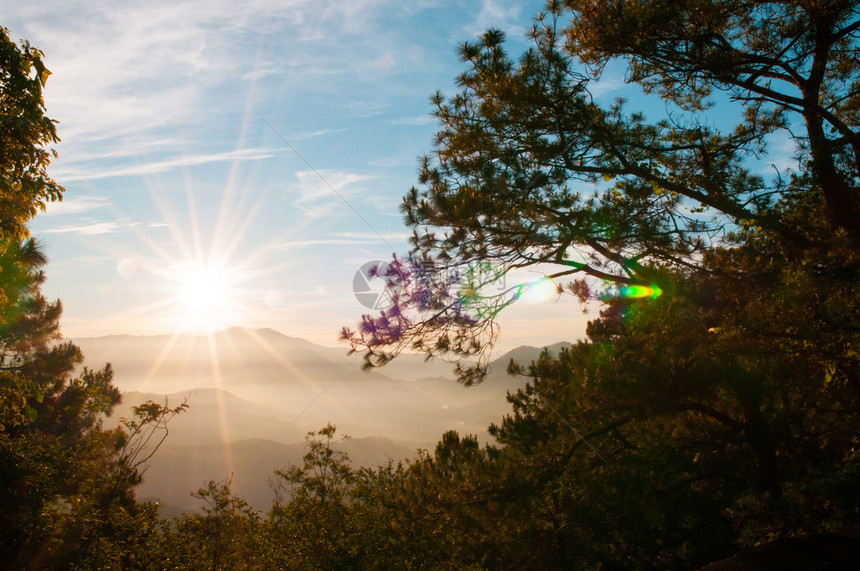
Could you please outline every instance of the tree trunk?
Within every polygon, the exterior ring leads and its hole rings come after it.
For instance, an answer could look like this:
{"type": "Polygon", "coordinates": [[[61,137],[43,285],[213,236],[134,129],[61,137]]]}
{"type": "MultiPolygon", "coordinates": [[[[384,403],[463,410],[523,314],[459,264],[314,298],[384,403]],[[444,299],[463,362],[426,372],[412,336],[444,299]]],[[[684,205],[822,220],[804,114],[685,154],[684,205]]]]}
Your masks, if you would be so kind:
{"type": "Polygon", "coordinates": [[[757,484],[759,492],[767,495],[772,499],[776,499],[782,496],[781,483],[776,457],[776,448],[771,431],[758,405],[750,407],[745,407],[744,435],[747,442],[751,445],[756,461],[758,473],[757,484]]]}
{"type": "Polygon", "coordinates": [[[847,232],[850,243],[856,248],[860,248],[860,202],[857,195],[857,189],[851,186],[848,179],[841,174],[836,167],[831,141],[826,136],[823,117],[820,112],[820,103],[821,87],[825,75],[830,47],[831,22],[816,22],[815,47],[809,78],[800,85],[803,102],[803,115],[809,139],[809,146],[812,159],[811,169],[814,180],[819,184],[827,205],[828,218],[833,226],[847,232]]]}

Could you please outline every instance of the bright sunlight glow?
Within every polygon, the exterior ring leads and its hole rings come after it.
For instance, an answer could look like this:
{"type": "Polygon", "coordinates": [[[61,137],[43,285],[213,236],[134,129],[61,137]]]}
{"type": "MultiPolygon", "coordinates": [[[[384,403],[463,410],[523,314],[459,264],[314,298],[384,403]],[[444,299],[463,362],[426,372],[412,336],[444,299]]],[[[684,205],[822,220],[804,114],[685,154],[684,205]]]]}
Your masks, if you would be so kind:
{"type": "Polygon", "coordinates": [[[550,300],[554,298],[558,295],[559,291],[558,287],[552,279],[548,277],[543,277],[527,284],[524,296],[524,300],[530,303],[537,303],[550,300]]]}
{"type": "Polygon", "coordinates": [[[215,267],[199,266],[194,266],[187,269],[184,275],[180,275],[180,298],[188,307],[209,312],[216,312],[225,304],[227,293],[227,277],[223,269],[215,267]]]}
{"type": "Polygon", "coordinates": [[[211,332],[230,325],[235,318],[238,310],[236,285],[240,282],[237,270],[222,265],[196,262],[186,262],[173,266],[169,271],[169,277],[175,292],[175,302],[182,329],[204,332],[211,332]]]}

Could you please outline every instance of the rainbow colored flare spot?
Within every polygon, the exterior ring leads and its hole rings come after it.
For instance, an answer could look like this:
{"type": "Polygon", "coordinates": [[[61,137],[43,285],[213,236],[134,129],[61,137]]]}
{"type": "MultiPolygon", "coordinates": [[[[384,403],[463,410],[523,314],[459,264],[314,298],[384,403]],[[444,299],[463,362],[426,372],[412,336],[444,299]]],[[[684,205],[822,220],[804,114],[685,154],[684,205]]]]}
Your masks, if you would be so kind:
{"type": "Polygon", "coordinates": [[[661,289],[655,285],[649,286],[633,285],[631,286],[627,286],[620,288],[619,293],[621,297],[630,298],[649,298],[653,299],[659,297],[663,293],[661,289]]]}

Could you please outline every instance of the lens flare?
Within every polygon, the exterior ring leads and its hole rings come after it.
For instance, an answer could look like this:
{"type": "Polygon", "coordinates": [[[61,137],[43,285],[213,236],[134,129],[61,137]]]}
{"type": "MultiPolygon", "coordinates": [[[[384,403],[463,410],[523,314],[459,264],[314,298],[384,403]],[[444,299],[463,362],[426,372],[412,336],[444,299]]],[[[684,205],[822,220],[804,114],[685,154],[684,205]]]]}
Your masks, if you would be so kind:
{"type": "Polygon", "coordinates": [[[654,299],[662,295],[662,289],[654,285],[649,286],[637,285],[633,285],[620,288],[619,291],[618,297],[631,298],[635,299],[644,298],[654,299]]]}
{"type": "Polygon", "coordinates": [[[526,285],[522,298],[526,301],[532,303],[537,303],[550,300],[559,293],[559,288],[551,278],[547,277],[543,277],[526,285]]]}

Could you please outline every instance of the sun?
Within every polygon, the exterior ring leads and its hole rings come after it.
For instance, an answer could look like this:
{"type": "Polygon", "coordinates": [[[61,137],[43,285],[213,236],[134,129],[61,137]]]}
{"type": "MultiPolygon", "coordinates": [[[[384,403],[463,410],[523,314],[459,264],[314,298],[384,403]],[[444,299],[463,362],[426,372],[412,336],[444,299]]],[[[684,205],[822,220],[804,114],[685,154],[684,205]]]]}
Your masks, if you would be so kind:
{"type": "Polygon", "coordinates": [[[212,332],[233,325],[239,312],[238,285],[241,281],[241,275],[237,269],[226,265],[212,262],[184,262],[176,264],[169,269],[168,276],[174,290],[174,304],[181,329],[189,331],[212,332]]]}
{"type": "Polygon", "coordinates": [[[194,265],[186,270],[180,278],[180,290],[179,294],[183,302],[191,309],[197,309],[210,312],[218,311],[225,303],[228,296],[228,289],[227,284],[228,276],[223,268],[198,265],[194,265]]]}

